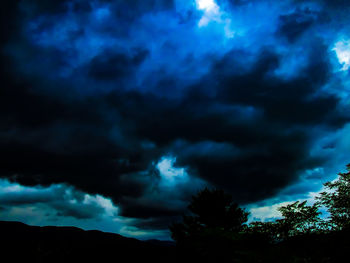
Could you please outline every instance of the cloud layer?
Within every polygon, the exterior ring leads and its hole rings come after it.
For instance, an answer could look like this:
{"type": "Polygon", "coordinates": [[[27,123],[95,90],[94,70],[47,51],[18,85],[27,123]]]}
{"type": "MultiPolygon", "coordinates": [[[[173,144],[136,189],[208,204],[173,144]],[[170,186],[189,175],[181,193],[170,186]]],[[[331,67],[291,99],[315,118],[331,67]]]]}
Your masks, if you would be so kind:
{"type": "MultiPolygon", "coordinates": [[[[191,195],[204,186],[219,187],[229,191],[240,204],[252,203],[273,197],[289,199],[321,188],[320,173],[311,171],[323,171],[322,179],[328,178],[346,163],[349,118],[348,101],[350,33],[343,25],[349,18],[345,1],[270,1],[226,0],[208,1],[154,0],[114,1],[102,0],[90,1],[70,0],[49,2],[37,0],[33,1],[6,1],[2,3],[1,34],[0,159],[0,176],[24,186],[45,186],[50,191],[27,196],[8,196],[2,201],[10,204],[46,202],[49,207],[56,209],[61,205],[53,200],[65,197],[65,192],[50,186],[63,184],[93,195],[109,197],[120,210],[120,215],[135,219],[134,226],[143,229],[163,229],[184,212],[191,195]]],[[[87,218],[100,212],[100,206],[93,206],[83,211],[78,207],[65,205],[60,211],[67,216],[87,218]]]]}

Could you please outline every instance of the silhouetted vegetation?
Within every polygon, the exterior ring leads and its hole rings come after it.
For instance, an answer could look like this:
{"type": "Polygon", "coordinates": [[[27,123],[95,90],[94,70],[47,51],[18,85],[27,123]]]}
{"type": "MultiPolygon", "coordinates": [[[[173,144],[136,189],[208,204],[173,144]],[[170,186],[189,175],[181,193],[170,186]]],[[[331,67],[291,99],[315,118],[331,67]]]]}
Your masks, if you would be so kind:
{"type": "Polygon", "coordinates": [[[232,197],[220,190],[214,190],[204,189],[195,196],[193,196],[191,204],[188,207],[192,215],[188,216],[184,216],[182,223],[175,224],[170,227],[173,239],[177,242],[179,257],[188,260],[222,260],[231,257],[231,255],[238,256],[234,253],[239,253],[243,250],[237,249],[232,255],[234,247],[245,246],[245,237],[243,234],[247,226],[245,224],[248,219],[248,213],[241,209],[237,204],[233,202],[232,197]]]}
{"type": "Polygon", "coordinates": [[[274,221],[266,222],[259,221],[248,223],[248,212],[238,206],[230,195],[221,190],[204,189],[194,196],[188,207],[190,212],[183,217],[182,222],[174,224],[169,228],[176,243],[176,249],[171,243],[158,241],[144,242],[134,239],[126,238],[119,235],[94,231],[85,231],[76,228],[48,227],[31,227],[20,223],[8,222],[0,222],[0,245],[2,257],[12,259],[7,262],[165,262],[264,262],[275,263],[288,262],[292,263],[311,262],[323,263],[336,262],[343,262],[347,258],[350,245],[350,164],[346,173],[340,173],[338,179],[325,184],[325,191],[319,194],[313,204],[309,204],[305,201],[298,201],[279,208],[282,217],[274,221]],[[327,211],[328,217],[320,213],[321,208],[327,211]]]}
{"type": "Polygon", "coordinates": [[[319,200],[318,204],[325,206],[330,214],[330,220],[326,223],[328,223],[328,229],[335,230],[341,230],[346,229],[350,227],[350,163],[347,167],[347,173],[339,173],[339,179],[332,182],[328,182],[324,184],[327,191],[321,193],[317,199],[319,200]]]}
{"type": "Polygon", "coordinates": [[[38,263],[79,263],[94,262],[98,263],[113,262],[175,262],[175,251],[174,247],[170,242],[154,241],[147,242],[131,238],[127,238],[116,234],[97,231],[85,231],[81,229],[73,227],[44,227],[30,226],[17,222],[0,222],[0,242],[1,262],[6,262],[17,263],[21,262],[29,263],[33,262],[38,263]]]}
{"type": "Polygon", "coordinates": [[[278,209],[281,214],[281,218],[274,221],[266,222],[257,221],[247,224],[248,213],[233,202],[232,197],[220,190],[214,190],[204,189],[193,197],[189,209],[190,215],[183,216],[183,223],[173,224],[170,228],[173,238],[177,243],[178,256],[180,261],[190,260],[194,261],[219,262],[340,262],[341,258],[347,256],[347,250],[350,246],[350,241],[348,237],[350,233],[350,165],[347,165],[347,173],[340,173],[337,180],[325,183],[325,191],[320,194],[312,205],[308,205],[306,201],[299,201],[283,206],[278,209]],[[324,216],[320,211],[321,207],[327,211],[329,216],[324,216]]]}

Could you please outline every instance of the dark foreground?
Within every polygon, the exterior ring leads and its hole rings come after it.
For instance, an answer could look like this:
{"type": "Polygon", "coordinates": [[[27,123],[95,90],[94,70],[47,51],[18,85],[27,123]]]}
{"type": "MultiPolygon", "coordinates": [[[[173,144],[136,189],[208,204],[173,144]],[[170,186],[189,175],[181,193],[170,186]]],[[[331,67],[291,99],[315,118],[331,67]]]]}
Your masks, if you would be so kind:
{"type": "Polygon", "coordinates": [[[81,229],[72,227],[40,227],[30,226],[16,222],[0,222],[0,262],[17,262],[54,263],[58,262],[62,263],[73,262],[81,263],[90,262],[96,262],[100,263],[111,262],[174,262],[175,247],[169,243],[163,242],[145,242],[134,239],[128,238],[115,234],[96,231],[85,231],[81,229]]]}
{"type": "Polygon", "coordinates": [[[349,254],[350,248],[350,231],[344,231],[328,234],[300,236],[278,244],[265,243],[261,238],[252,236],[240,238],[234,242],[213,236],[201,239],[190,245],[185,249],[179,250],[169,242],[147,242],[123,237],[119,235],[97,231],[86,231],[71,227],[35,227],[16,222],[0,222],[0,249],[1,259],[7,259],[0,262],[34,262],[38,263],[47,262],[138,262],[240,262],[335,262],[348,262],[350,258],[349,254]]]}

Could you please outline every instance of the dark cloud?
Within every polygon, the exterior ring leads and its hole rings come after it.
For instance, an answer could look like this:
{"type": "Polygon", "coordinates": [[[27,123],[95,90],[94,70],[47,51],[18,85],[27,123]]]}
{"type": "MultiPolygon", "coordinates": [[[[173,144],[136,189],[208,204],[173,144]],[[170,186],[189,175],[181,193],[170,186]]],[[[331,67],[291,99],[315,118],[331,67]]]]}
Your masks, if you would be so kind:
{"type": "Polygon", "coordinates": [[[41,187],[34,187],[28,188],[13,184],[9,184],[8,182],[1,180],[0,185],[1,192],[0,195],[0,205],[9,212],[12,207],[19,207],[30,210],[30,207],[35,207],[36,209],[45,211],[44,205],[48,211],[50,209],[55,212],[56,216],[72,217],[78,219],[87,219],[98,218],[106,212],[104,207],[91,197],[87,201],[84,193],[77,191],[74,188],[63,185],[57,185],[45,188],[41,187]],[[6,190],[6,188],[10,188],[10,190],[6,190]]]}
{"type": "Polygon", "coordinates": [[[101,0],[97,2],[93,2],[81,0],[54,0],[49,3],[44,0],[25,0],[21,3],[25,7],[27,11],[30,11],[31,15],[56,14],[67,12],[69,10],[76,12],[88,12],[95,8],[97,4],[109,4],[114,6],[117,14],[121,16],[134,17],[143,13],[146,12],[158,10],[164,10],[173,8],[174,4],[173,0],[147,0],[149,1],[135,0],[126,1],[120,0],[115,1],[107,0],[101,0]],[[121,12],[122,9],[125,12],[121,12]]]}
{"type": "Polygon", "coordinates": [[[65,217],[72,217],[78,219],[87,219],[98,218],[101,214],[105,213],[103,208],[96,205],[80,205],[82,204],[74,205],[68,205],[65,203],[55,203],[51,205],[54,209],[58,211],[56,215],[60,217],[64,216],[65,217]]]}
{"type": "MultiPolygon", "coordinates": [[[[124,174],[129,175],[133,172],[148,171],[150,163],[159,159],[161,155],[170,152],[178,157],[178,165],[187,167],[197,175],[216,186],[225,188],[233,193],[236,199],[243,202],[252,201],[269,196],[296,179],[298,172],[320,163],[307,156],[310,126],[315,125],[335,126],[340,125],[345,121],[334,122],[333,115],[337,116],[336,107],[337,101],[335,97],[321,97],[313,96],[316,86],[324,83],[328,67],[321,61],[314,61],[308,69],[310,73],[289,81],[276,79],[268,75],[278,66],[278,58],[273,54],[262,54],[254,68],[246,74],[238,75],[222,74],[222,69],[231,59],[226,57],[217,63],[206,78],[216,79],[218,93],[214,98],[198,92],[196,87],[180,101],[171,101],[151,95],[143,95],[133,92],[114,93],[85,101],[63,102],[59,100],[32,95],[27,91],[10,93],[2,105],[17,107],[2,111],[10,121],[2,135],[1,158],[4,162],[1,168],[1,174],[28,185],[60,183],[65,182],[91,193],[101,193],[111,197],[117,202],[122,202],[123,197],[130,195],[140,197],[148,184],[141,183],[144,174],[133,180],[125,180],[124,174]],[[237,147],[237,151],[227,147],[212,148],[206,155],[198,155],[202,141],[222,142],[237,147]],[[187,147],[194,147],[190,150],[173,148],[172,143],[180,139],[189,142],[187,147]],[[113,129],[113,124],[123,127],[118,131],[125,140],[108,136],[113,129]],[[150,141],[157,145],[156,149],[142,149],[142,141],[150,141]],[[245,114],[244,106],[252,109],[251,118],[241,118],[240,114],[245,114]],[[117,113],[108,123],[103,114],[117,113]],[[262,115],[254,115],[254,109],[261,111],[262,115]],[[10,130],[14,122],[18,130],[10,130]],[[312,74],[313,70],[325,74],[312,74]],[[26,96],[20,104],[21,95],[26,96]]],[[[169,210],[162,206],[160,208],[126,202],[127,206],[123,210],[126,215],[134,217],[165,216],[178,214],[178,207],[169,210]]],[[[201,83],[205,89],[208,84],[201,83]]]]}
{"type": "Polygon", "coordinates": [[[314,25],[314,24],[317,20],[319,14],[307,8],[304,10],[297,10],[293,13],[280,16],[280,24],[278,33],[284,36],[289,40],[287,41],[293,42],[298,39],[301,35],[314,25]]]}
{"type": "Polygon", "coordinates": [[[349,6],[349,5],[348,1],[344,0],[332,0],[334,1],[328,0],[324,0],[324,1],[327,5],[341,8],[348,8],[349,6]]]}
{"type": "Polygon", "coordinates": [[[40,203],[49,202],[47,203],[54,201],[54,199],[58,197],[53,193],[48,191],[39,192],[41,191],[37,192],[29,193],[18,193],[20,192],[9,193],[3,196],[1,196],[1,201],[0,201],[2,205],[9,205],[13,206],[18,205],[23,205],[40,203]]]}
{"type": "Polygon", "coordinates": [[[241,6],[249,4],[253,4],[258,1],[254,0],[219,0],[216,2],[220,5],[224,5],[227,4],[228,6],[233,7],[241,6]]]}
{"type": "MultiPolygon", "coordinates": [[[[179,18],[172,1],[139,1],[96,1],[94,5],[85,1],[54,1],[49,4],[44,1],[5,2],[10,31],[1,22],[2,39],[0,105],[0,176],[24,185],[41,186],[64,183],[91,194],[101,194],[112,199],[120,207],[122,215],[139,219],[136,224],[149,228],[163,228],[170,221],[182,214],[192,194],[204,185],[220,187],[232,193],[236,201],[247,203],[273,196],[290,184],[297,182],[302,172],[322,164],[324,159],[309,154],[316,130],[335,131],[349,122],[349,116],[340,108],[341,98],[324,90],[335,74],[329,58],[329,43],[317,36],[308,37],[307,46],[303,40],[319,23],[319,14],[306,7],[294,8],[289,12],[282,10],[276,16],[276,30],[269,30],[267,35],[249,34],[249,41],[240,36],[227,41],[222,51],[211,51],[213,43],[217,41],[189,15],[186,21],[179,18]],[[185,179],[166,178],[157,166],[164,156],[175,159],[172,169],[186,169],[185,179]],[[294,68],[281,50],[290,48],[292,56],[299,39],[303,45],[303,56],[294,68]],[[98,14],[107,19],[105,23],[92,19],[101,6],[103,12],[98,14]],[[207,41],[199,41],[197,34],[203,34],[207,41]],[[279,73],[282,67],[287,73],[279,73]]],[[[91,218],[101,213],[101,208],[93,205],[82,208],[53,200],[63,192],[40,194],[3,197],[3,203],[20,205],[47,202],[62,215],[78,218],[91,218]]],[[[228,1],[235,5],[248,7],[247,1],[228,1]]]]}
{"type": "Polygon", "coordinates": [[[8,41],[8,40],[17,30],[20,23],[20,21],[18,11],[18,2],[20,1],[13,1],[7,0],[2,2],[1,7],[2,7],[0,13],[0,38],[1,44],[8,41]]]}
{"type": "MultiPolygon", "coordinates": [[[[311,0],[311,2],[317,2],[326,5],[327,7],[336,8],[346,8],[346,10],[349,6],[349,5],[347,0],[311,0]]],[[[297,0],[297,2],[302,2],[299,0],[297,0]]]]}
{"type": "Polygon", "coordinates": [[[122,78],[126,77],[131,74],[133,69],[141,64],[147,56],[148,52],[145,50],[137,50],[130,57],[129,55],[122,53],[106,52],[95,57],[90,63],[88,71],[88,76],[94,79],[101,81],[118,81],[122,78]]]}

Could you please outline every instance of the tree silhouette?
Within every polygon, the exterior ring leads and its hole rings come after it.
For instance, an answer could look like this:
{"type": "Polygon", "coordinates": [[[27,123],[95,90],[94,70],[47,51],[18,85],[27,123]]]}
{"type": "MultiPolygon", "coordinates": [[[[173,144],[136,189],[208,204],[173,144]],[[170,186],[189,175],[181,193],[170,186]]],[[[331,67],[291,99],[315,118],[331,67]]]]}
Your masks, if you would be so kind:
{"type": "Polygon", "coordinates": [[[274,242],[278,241],[282,241],[294,236],[318,232],[322,227],[323,220],[319,217],[320,213],[318,210],[319,205],[316,203],[311,206],[307,206],[307,201],[300,202],[298,201],[291,204],[277,208],[281,214],[283,218],[276,220],[272,222],[252,222],[249,226],[250,232],[255,233],[259,233],[266,236],[269,240],[274,242]]]}
{"type": "Polygon", "coordinates": [[[213,259],[231,262],[228,258],[235,256],[234,250],[239,244],[243,244],[243,231],[246,227],[245,224],[248,218],[248,213],[242,209],[232,200],[232,196],[221,190],[210,190],[206,188],[196,195],[192,197],[192,201],[188,207],[191,214],[183,217],[183,223],[173,224],[170,228],[172,234],[172,238],[177,242],[177,246],[179,250],[179,254],[185,256],[188,261],[190,256],[194,260],[213,259]]]}
{"type": "Polygon", "coordinates": [[[321,220],[319,216],[320,212],[318,211],[319,205],[316,203],[311,206],[307,206],[307,201],[300,202],[298,201],[288,205],[283,206],[278,209],[281,213],[284,218],[276,221],[280,224],[280,233],[283,238],[304,234],[307,234],[318,231],[321,220]]]}
{"type": "Polygon", "coordinates": [[[318,195],[316,204],[308,205],[306,201],[298,201],[278,208],[283,218],[268,222],[253,222],[247,225],[248,213],[233,202],[232,197],[228,194],[221,190],[210,190],[206,188],[193,197],[189,207],[190,214],[184,217],[181,223],[173,224],[170,228],[173,238],[176,242],[178,250],[179,261],[210,262],[322,262],[341,262],[341,258],[345,257],[350,246],[350,241],[348,237],[350,233],[350,164],[345,173],[340,173],[337,180],[325,183],[326,190],[318,195]],[[326,207],[330,213],[330,218],[322,218],[319,209],[322,206],[326,207]]]}
{"type": "Polygon", "coordinates": [[[240,208],[237,204],[232,201],[232,196],[221,190],[210,190],[207,187],[196,195],[192,197],[192,201],[188,207],[188,208],[192,214],[191,216],[184,216],[183,223],[173,225],[171,228],[173,238],[177,240],[195,233],[211,229],[214,229],[232,232],[238,232],[243,230],[244,225],[247,221],[249,213],[240,208]]]}
{"type": "Polygon", "coordinates": [[[343,173],[339,173],[339,178],[332,182],[328,182],[324,184],[326,191],[322,192],[318,198],[319,204],[324,205],[328,210],[330,214],[329,228],[333,230],[337,230],[348,229],[350,228],[350,163],[347,167],[347,172],[343,173]]]}
{"type": "Polygon", "coordinates": [[[242,230],[244,222],[247,222],[248,213],[239,207],[238,204],[234,203],[231,195],[227,194],[221,190],[210,190],[206,188],[200,192],[195,196],[192,197],[192,202],[188,207],[190,211],[194,214],[196,219],[202,226],[210,228],[219,228],[228,231],[238,231],[242,230]]]}

